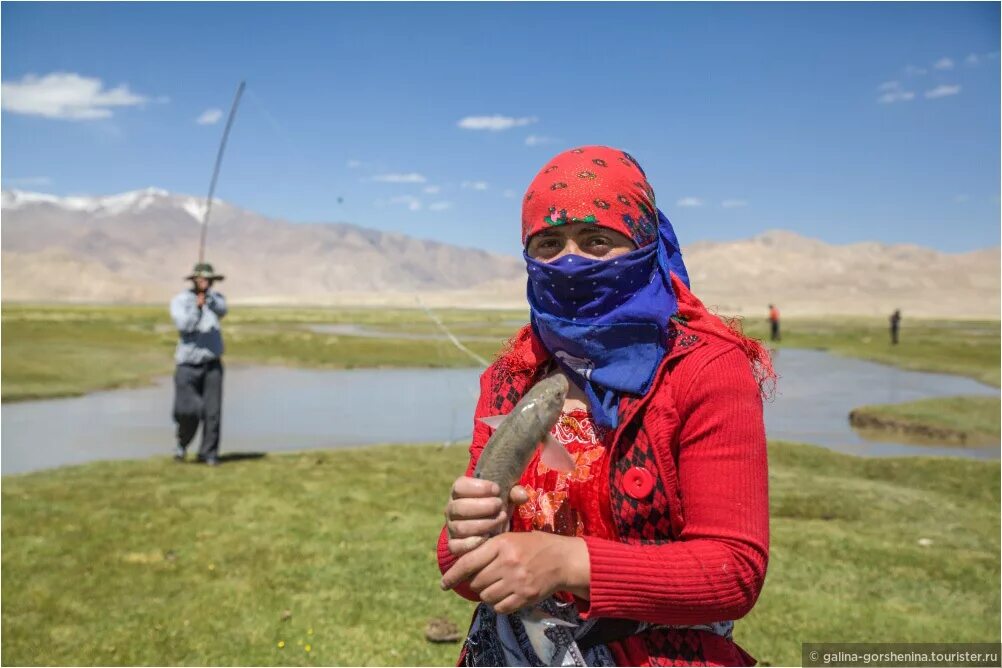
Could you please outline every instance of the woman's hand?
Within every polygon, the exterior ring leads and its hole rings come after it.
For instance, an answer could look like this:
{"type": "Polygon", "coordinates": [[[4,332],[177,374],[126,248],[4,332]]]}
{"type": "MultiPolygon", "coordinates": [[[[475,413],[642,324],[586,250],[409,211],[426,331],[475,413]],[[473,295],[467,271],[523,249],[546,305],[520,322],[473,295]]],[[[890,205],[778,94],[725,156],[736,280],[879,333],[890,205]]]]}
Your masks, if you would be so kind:
{"type": "Polygon", "coordinates": [[[521,486],[514,486],[510,493],[508,503],[503,503],[500,497],[500,487],[491,481],[468,477],[459,477],[453,484],[450,500],[445,507],[446,528],[449,536],[448,547],[453,555],[460,556],[479,546],[491,536],[507,529],[509,516],[508,504],[519,505],[527,501],[528,495],[521,486]]]}
{"type": "Polygon", "coordinates": [[[470,588],[499,614],[510,614],[523,607],[543,600],[556,591],[568,591],[581,598],[589,598],[590,565],[586,543],[580,538],[561,536],[544,532],[509,532],[492,538],[480,547],[462,556],[442,578],[441,585],[442,589],[451,589],[468,580],[470,588]]]}

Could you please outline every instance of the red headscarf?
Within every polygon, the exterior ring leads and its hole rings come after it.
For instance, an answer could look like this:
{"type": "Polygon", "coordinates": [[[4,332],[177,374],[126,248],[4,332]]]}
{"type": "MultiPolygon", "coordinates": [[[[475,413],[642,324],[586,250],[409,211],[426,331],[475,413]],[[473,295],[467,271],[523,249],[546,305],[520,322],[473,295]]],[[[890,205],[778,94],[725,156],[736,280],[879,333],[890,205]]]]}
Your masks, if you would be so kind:
{"type": "MultiPolygon", "coordinates": [[[[605,146],[585,146],[559,153],[541,169],[530,184],[523,199],[522,216],[522,240],[523,246],[532,235],[553,226],[580,222],[593,224],[619,232],[629,237],[640,247],[656,242],[658,234],[658,218],[654,191],[639,164],[629,153],[605,146]]],[[[678,299],[679,313],[693,330],[728,340],[739,346],[748,358],[763,395],[768,394],[776,378],[768,351],[759,341],[742,335],[740,320],[719,317],[709,312],[697,297],[673,274],[673,289],[678,299]]],[[[511,339],[498,361],[511,370],[532,367],[548,355],[527,325],[511,339]]]]}
{"type": "Polygon", "coordinates": [[[624,151],[602,146],[586,146],[562,152],[548,162],[533,179],[523,199],[522,218],[522,240],[523,246],[531,235],[552,226],[573,223],[590,223],[622,233],[633,240],[639,248],[656,241],[658,220],[654,192],[637,160],[624,151]]]}

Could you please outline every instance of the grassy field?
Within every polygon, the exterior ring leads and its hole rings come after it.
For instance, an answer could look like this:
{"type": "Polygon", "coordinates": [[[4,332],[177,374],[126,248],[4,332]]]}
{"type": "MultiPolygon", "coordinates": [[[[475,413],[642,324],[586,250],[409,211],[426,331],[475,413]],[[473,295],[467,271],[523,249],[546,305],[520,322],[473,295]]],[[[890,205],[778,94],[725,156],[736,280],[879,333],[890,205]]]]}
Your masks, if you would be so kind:
{"type": "MultiPolygon", "coordinates": [[[[899,346],[890,345],[887,321],[882,318],[839,318],[784,320],[782,324],[782,340],[776,347],[812,348],[827,350],[836,354],[860,358],[913,370],[949,373],[970,377],[990,385],[1000,386],[1000,323],[996,321],[909,320],[903,323],[899,346]]],[[[768,339],[768,326],[765,319],[744,320],[745,333],[764,340],[768,339]]]]}
{"type": "Polygon", "coordinates": [[[887,404],[864,406],[852,411],[851,422],[870,431],[875,430],[902,434],[914,437],[919,443],[924,439],[961,445],[982,444],[998,444],[1000,436],[1000,416],[1002,404],[998,398],[979,396],[962,396],[928,399],[896,404],[887,404]]]}
{"type": "MultiPolygon", "coordinates": [[[[142,384],[157,376],[172,372],[172,355],[177,337],[165,308],[143,307],[39,306],[4,306],[2,310],[3,334],[2,359],[2,400],[11,401],[82,394],[93,390],[142,384]]],[[[434,326],[422,311],[401,309],[340,309],[236,308],[224,321],[226,357],[231,363],[258,363],[330,368],[397,366],[456,367],[476,364],[445,339],[422,340],[333,335],[308,330],[309,324],[361,324],[383,331],[417,333],[434,326]]],[[[519,312],[450,310],[438,314],[470,349],[489,360],[526,315],[519,312]],[[483,338],[463,339],[468,333],[483,338]]]]}
{"type": "MultiPolygon", "coordinates": [[[[439,589],[434,549],[447,488],[466,463],[464,447],[396,446],[290,454],[230,462],[218,469],[176,464],[164,459],[93,464],[2,479],[2,660],[3,664],[138,665],[450,665],[459,647],[427,644],[422,635],[428,617],[445,616],[465,629],[472,605],[439,589]]],[[[771,444],[772,549],[767,585],[754,611],[736,627],[737,640],[761,661],[774,665],[799,665],[801,641],[1000,641],[999,464],[951,459],[859,459],[808,446],[771,444]]]]}
{"type": "MultiPolygon", "coordinates": [[[[32,306],[7,304],[3,307],[2,400],[11,401],[78,394],[99,389],[140,384],[172,371],[171,357],[176,338],[165,307],[32,306]]],[[[421,310],[364,308],[351,309],[234,307],[224,324],[228,360],[233,363],[260,363],[333,368],[372,366],[417,366],[440,367],[471,366],[474,362],[444,339],[426,340],[331,335],[308,330],[312,324],[360,324],[382,332],[413,334],[436,332],[435,326],[421,310]]],[[[786,321],[782,346],[816,348],[913,369],[957,373],[999,386],[1000,342],[999,322],[908,321],[902,331],[902,344],[890,346],[883,321],[859,318],[786,321]]],[[[465,344],[482,357],[491,360],[501,345],[527,318],[525,311],[442,310],[437,313],[465,344]]],[[[764,320],[746,320],[746,332],[759,338],[766,336],[764,320]]]]}

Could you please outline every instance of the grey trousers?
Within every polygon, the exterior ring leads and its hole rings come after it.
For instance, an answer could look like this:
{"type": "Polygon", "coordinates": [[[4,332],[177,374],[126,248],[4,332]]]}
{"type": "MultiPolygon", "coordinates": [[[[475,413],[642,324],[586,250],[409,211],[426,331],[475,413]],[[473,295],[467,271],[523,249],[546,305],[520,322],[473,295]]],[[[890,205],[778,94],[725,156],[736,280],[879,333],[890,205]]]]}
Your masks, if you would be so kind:
{"type": "Polygon", "coordinates": [[[218,457],[221,422],[223,367],[220,361],[216,360],[203,365],[193,365],[183,364],[177,365],[174,378],[175,384],[174,419],[177,425],[177,443],[182,448],[186,448],[192,440],[201,421],[203,427],[201,445],[198,456],[205,459],[218,457]]]}

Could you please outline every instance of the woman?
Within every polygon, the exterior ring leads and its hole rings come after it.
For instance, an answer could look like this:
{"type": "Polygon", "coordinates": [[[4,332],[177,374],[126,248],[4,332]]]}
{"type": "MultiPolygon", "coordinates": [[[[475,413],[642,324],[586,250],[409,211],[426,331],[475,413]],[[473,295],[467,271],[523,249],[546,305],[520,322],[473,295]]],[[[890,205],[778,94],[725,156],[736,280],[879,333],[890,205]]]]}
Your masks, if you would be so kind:
{"type": "Polygon", "coordinates": [[[574,647],[563,646],[565,665],[752,665],[755,661],[731,640],[732,621],[750,612],[763,585],[768,557],[767,460],[761,400],[761,384],[773,377],[765,350],[711,314],[689,290],[687,274],[671,224],[658,209],[643,170],[629,154],[607,147],[587,146],[559,154],[539,172],[524,196],[522,218],[531,319],[482,377],[469,466],[453,486],[438,549],[443,587],[480,602],[459,661],[471,665],[539,665],[553,657],[541,657],[531,632],[541,616],[566,620],[546,633],[552,639],[573,623],[574,647]],[[552,471],[535,456],[508,500],[501,502],[496,484],[470,477],[492,430],[480,418],[505,414],[536,381],[551,374],[565,374],[572,389],[553,433],[576,460],[573,472],[552,471]]]}

